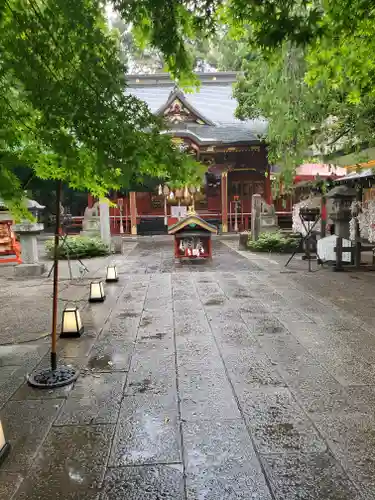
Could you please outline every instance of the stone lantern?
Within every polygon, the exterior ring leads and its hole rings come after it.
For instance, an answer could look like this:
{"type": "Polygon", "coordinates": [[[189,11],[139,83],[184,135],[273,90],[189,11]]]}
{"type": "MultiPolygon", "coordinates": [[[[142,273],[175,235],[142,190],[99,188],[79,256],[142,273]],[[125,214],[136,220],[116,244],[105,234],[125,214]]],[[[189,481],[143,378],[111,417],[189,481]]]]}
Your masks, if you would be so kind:
{"type": "Polygon", "coordinates": [[[12,228],[15,233],[19,236],[21,248],[21,254],[22,264],[15,267],[15,274],[19,276],[37,276],[43,274],[45,266],[39,262],[37,239],[37,236],[44,230],[44,225],[38,222],[38,218],[40,213],[45,207],[34,200],[27,200],[27,207],[28,209],[36,220],[37,221],[23,221],[17,224],[14,224],[12,228]]]}
{"type": "Polygon", "coordinates": [[[37,201],[28,199],[27,202],[27,208],[28,210],[36,220],[37,221],[39,221],[39,216],[41,212],[45,209],[45,206],[40,205],[37,201]]]}
{"type": "Polygon", "coordinates": [[[351,210],[352,203],[356,198],[356,189],[343,184],[342,184],[335,187],[326,194],[326,198],[332,200],[332,209],[329,215],[334,223],[335,227],[335,235],[341,238],[349,239],[349,224],[352,217],[351,210]]]}

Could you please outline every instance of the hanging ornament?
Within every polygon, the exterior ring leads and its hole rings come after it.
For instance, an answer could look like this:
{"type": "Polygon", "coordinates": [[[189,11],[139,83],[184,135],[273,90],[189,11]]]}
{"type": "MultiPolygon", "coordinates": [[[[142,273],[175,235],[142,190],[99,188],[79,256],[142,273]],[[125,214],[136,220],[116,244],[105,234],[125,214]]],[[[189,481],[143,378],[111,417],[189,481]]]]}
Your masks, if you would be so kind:
{"type": "Polygon", "coordinates": [[[175,196],[172,190],[169,195],[169,199],[173,200],[175,196]]]}
{"type": "Polygon", "coordinates": [[[189,192],[192,194],[194,194],[196,192],[196,188],[193,186],[192,186],[189,188],[189,192]]]}
{"type": "Polygon", "coordinates": [[[199,185],[197,188],[197,192],[200,193],[201,189],[201,188],[199,185]]]}
{"type": "Polygon", "coordinates": [[[158,195],[161,196],[162,194],[162,187],[160,184],[158,187],[158,195]]]}
{"type": "Polygon", "coordinates": [[[187,199],[190,197],[189,194],[188,188],[189,187],[185,186],[184,193],[184,198],[187,199]]]}
{"type": "Polygon", "coordinates": [[[164,185],[163,188],[163,192],[164,196],[168,196],[169,194],[169,187],[166,185],[164,185]]]}

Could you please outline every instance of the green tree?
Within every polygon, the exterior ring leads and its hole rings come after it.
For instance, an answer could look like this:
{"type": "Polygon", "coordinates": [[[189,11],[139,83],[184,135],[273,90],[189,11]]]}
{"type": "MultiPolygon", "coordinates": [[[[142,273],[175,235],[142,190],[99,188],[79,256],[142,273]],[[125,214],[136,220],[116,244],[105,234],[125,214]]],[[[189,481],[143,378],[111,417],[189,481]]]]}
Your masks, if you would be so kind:
{"type": "Polygon", "coordinates": [[[172,145],[168,134],[159,134],[164,127],[164,123],[152,114],[146,104],[124,92],[126,85],[124,67],[119,57],[118,39],[107,29],[101,5],[95,0],[3,0],[0,4],[1,53],[0,72],[0,195],[16,209],[21,209],[20,202],[24,187],[14,172],[19,165],[28,166],[34,174],[43,179],[60,179],[77,189],[87,189],[97,196],[104,196],[110,188],[118,188],[129,183],[129,179],[150,175],[174,179],[189,177],[196,169],[196,164],[172,145]]]}
{"type": "Polygon", "coordinates": [[[134,17],[136,26],[153,47],[160,48],[167,57],[168,66],[175,76],[185,78],[191,68],[191,57],[187,50],[186,39],[193,40],[203,33],[207,38],[227,27],[239,46],[243,44],[244,50],[241,55],[247,77],[237,85],[236,94],[240,104],[238,114],[244,118],[262,116],[270,122],[268,139],[273,159],[280,161],[290,172],[306,154],[308,146],[325,154],[337,148],[349,149],[359,144],[374,144],[375,116],[374,94],[375,82],[375,56],[373,30],[375,15],[375,2],[365,0],[275,0],[229,0],[225,3],[218,0],[206,0],[202,2],[142,0],[130,3],[120,0],[116,0],[115,5],[125,18],[134,17]]]}

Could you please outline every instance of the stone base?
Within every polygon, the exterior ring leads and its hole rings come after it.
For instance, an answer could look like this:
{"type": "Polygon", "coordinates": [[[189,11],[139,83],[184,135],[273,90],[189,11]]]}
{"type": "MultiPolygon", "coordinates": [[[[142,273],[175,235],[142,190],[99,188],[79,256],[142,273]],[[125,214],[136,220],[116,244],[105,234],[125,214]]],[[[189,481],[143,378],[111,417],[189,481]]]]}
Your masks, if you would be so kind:
{"type": "Polygon", "coordinates": [[[101,236],[100,231],[96,230],[84,230],[80,232],[80,236],[85,237],[92,238],[96,238],[101,239],[101,236]]]}
{"type": "Polygon", "coordinates": [[[250,235],[250,233],[244,232],[239,234],[239,250],[247,250],[247,243],[249,239],[250,235]]]}
{"type": "Polygon", "coordinates": [[[115,254],[122,254],[123,242],[122,237],[120,236],[116,236],[112,237],[112,247],[115,254]]]}
{"type": "Polygon", "coordinates": [[[264,233],[277,232],[280,230],[279,226],[273,225],[264,225],[266,226],[261,226],[260,233],[264,233]]]}
{"type": "Polygon", "coordinates": [[[45,268],[45,264],[40,263],[37,263],[33,264],[20,264],[16,266],[14,266],[14,275],[17,277],[37,277],[43,275],[46,269],[45,268]]]}

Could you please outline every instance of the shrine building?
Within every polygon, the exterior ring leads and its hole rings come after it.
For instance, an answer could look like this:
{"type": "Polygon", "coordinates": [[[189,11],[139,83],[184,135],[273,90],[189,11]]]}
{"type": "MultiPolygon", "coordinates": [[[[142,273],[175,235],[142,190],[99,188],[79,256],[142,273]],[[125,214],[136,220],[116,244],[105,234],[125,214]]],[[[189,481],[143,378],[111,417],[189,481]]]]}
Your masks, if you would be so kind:
{"type": "MultiPolygon", "coordinates": [[[[191,205],[191,197],[194,196],[196,213],[203,219],[216,226],[224,232],[249,229],[252,194],[260,193],[267,203],[271,203],[270,168],[268,164],[266,146],[264,139],[268,124],[262,120],[240,121],[235,117],[236,101],[232,96],[233,88],[237,76],[235,72],[197,74],[201,83],[199,90],[194,93],[185,93],[175,85],[167,73],[160,74],[128,76],[128,85],[127,92],[146,102],[154,113],[165,118],[170,128],[167,133],[171,133],[182,146],[199,161],[207,166],[204,182],[199,192],[185,195],[168,191],[168,187],[155,185],[150,189],[138,188],[137,192],[113,194],[112,199],[118,204],[118,208],[111,208],[111,231],[114,235],[120,231],[143,234],[162,233],[167,231],[167,226],[176,215],[176,206],[191,205]]],[[[89,199],[89,207],[95,200],[89,199]]]]}

